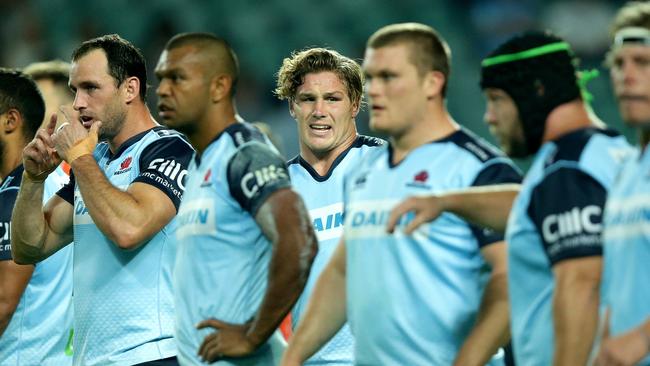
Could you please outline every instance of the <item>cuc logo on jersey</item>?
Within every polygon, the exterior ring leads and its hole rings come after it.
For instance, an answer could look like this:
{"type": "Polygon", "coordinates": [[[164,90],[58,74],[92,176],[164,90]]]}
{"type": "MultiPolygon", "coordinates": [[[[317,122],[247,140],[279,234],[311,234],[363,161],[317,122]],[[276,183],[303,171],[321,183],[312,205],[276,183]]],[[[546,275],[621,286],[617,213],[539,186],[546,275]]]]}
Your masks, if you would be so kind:
{"type": "Polygon", "coordinates": [[[600,217],[602,213],[602,208],[595,205],[590,205],[582,208],[575,207],[568,211],[562,213],[549,215],[545,217],[542,223],[542,232],[544,239],[547,243],[553,243],[570,236],[574,236],[580,234],[599,234],[601,231],[600,217]]]}
{"type": "Polygon", "coordinates": [[[259,192],[260,188],[269,183],[281,179],[288,179],[288,175],[284,168],[272,164],[258,169],[253,172],[249,172],[243,176],[240,185],[245,196],[249,199],[259,192]]]}

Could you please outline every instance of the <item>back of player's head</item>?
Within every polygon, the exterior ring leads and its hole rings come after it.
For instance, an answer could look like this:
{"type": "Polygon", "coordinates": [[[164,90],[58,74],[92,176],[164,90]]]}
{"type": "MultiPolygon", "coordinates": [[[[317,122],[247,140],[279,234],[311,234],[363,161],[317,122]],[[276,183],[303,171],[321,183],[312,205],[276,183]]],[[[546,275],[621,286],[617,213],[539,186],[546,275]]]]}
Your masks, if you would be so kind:
{"type": "Polygon", "coordinates": [[[84,56],[92,51],[99,49],[103,50],[106,56],[109,70],[108,73],[115,79],[118,86],[122,84],[128,77],[135,77],[139,79],[140,83],[139,95],[143,102],[146,96],[147,82],[146,64],[145,59],[140,50],[128,41],[116,34],[112,34],[99,37],[83,42],[78,48],[73,51],[72,58],[73,62],[77,61],[84,56]]]}
{"type": "Polygon", "coordinates": [[[44,80],[48,80],[52,82],[61,96],[65,96],[67,98],[72,99],[74,96],[68,85],[71,64],[60,60],[51,60],[53,61],[38,62],[30,64],[22,70],[23,72],[31,77],[34,81],[38,82],[44,80]]]}
{"type": "Polygon", "coordinates": [[[580,97],[580,90],[577,79],[576,66],[577,62],[568,44],[558,37],[548,32],[531,31],[514,36],[496,48],[482,63],[481,88],[495,88],[502,89],[512,98],[518,109],[520,120],[522,121],[528,154],[534,154],[540,147],[545,127],[545,122],[550,112],[558,106],[580,97]]]}
{"type": "Polygon", "coordinates": [[[31,140],[40,126],[45,114],[45,105],[42,97],[34,81],[28,76],[17,70],[0,68],[0,114],[6,113],[11,109],[15,109],[21,114],[23,121],[22,131],[25,139],[31,140]]]}
{"type": "Polygon", "coordinates": [[[322,48],[311,48],[298,52],[292,53],[291,57],[285,58],[281,67],[277,75],[277,86],[274,93],[281,99],[292,100],[295,96],[297,90],[304,81],[304,77],[309,73],[328,72],[334,72],[346,86],[349,98],[353,103],[360,104],[363,96],[363,76],[360,65],[353,60],[333,50],[322,48]]]}
{"type": "Polygon", "coordinates": [[[231,78],[232,84],[230,93],[231,97],[235,95],[239,77],[239,64],[237,56],[233,49],[227,41],[210,33],[196,32],[178,34],[171,38],[165,46],[164,50],[170,50],[185,46],[193,46],[206,55],[210,63],[210,67],[216,72],[225,73],[231,78]]]}
{"type": "Polygon", "coordinates": [[[442,73],[445,78],[445,84],[442,89],[442,96],[446,95],[447,82],[451,72],[451,51],[446,41],[436,30],[429,26],[418,23],[398,23],[383,27],[378,30],[368,39],[366,47],[373,49],[401,44],[406,44],[410,46],[410,62],[415,65],[421,75],[431,71],[436,71],[442,73]]]}

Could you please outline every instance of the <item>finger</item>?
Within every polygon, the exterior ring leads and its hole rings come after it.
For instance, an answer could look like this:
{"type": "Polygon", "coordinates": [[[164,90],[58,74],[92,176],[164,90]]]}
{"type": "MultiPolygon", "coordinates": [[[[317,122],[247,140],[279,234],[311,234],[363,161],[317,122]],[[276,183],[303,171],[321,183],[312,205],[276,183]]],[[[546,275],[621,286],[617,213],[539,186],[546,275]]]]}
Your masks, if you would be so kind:
{"type": "Polygon", "coordinates": [[[46,131],[48,135],[52,135],[54,132],[57,121],[57,115],[55,112],[50,118],[50,119],[46,127],[46,131]]]}
{"type": "Polygon", "coordinates": [[[425,214],[421,213],[418,213],[412,221],[406,226],[404,230],[404,234],[409,235],[410,235],[421,225],[426,222],[428,218],[425,214]]]}
{"type": "Polygon", "coordinates": [[[197,330],[198,329],[203,329],[209,327],[217,329],[220,329],[226,326],[226,324],[218,320],[214,319],[208,319],[203,321],[202,321],[196,325],[197,330]]]}
{"type": "Polygon", "coordinates": [[[66,121],[66,122],[70,122],[73,120],[71,116],[73,115],[72,111],[72,107],[69,105],[61,105],[59,108],[59,110],[64,117],[66,121]]]}
{"type": "Polygon", "coordinates": [[[57,133],[51,134],[48,133],[50,132],[43,130],[39,130],[36,135],[34,139],[38,139],[44,142],[46,146],[48,146],[52,148],[54,147],[53,138],[56,134],[57,133]]]}
{"type": "Polygon", "coordinates": [[[211,343],[212,342],[217,338],[218,333],[214,332],[205,337],[199,348],[198,353],[199,355],[203,355],[207,353],[207,349],[211,343]]]}
{"type": "Polygon", "coordinates": [[[49,155],[47,147],[45,145],[42,140],[38,139],[34,141],[34,147],[38,154],[41,162],[49,162],[50,160],[50,155],[49,155]]]}
{"type": "Polygon", "coordinates": [[[413,203],[413,198],[409,198],[402,202],[392,209],[387,223],[386,229],[388,233],[393,233],[397,224],[402,216],[412,209],[413,203]]]}

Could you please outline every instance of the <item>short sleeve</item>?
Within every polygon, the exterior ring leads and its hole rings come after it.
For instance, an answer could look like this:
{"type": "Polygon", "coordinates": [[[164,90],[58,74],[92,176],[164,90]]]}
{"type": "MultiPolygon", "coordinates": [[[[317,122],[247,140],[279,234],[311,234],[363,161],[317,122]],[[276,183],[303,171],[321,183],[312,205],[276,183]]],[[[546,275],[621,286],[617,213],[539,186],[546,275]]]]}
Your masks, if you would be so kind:
{"type": "Polygon", "coordinates": [[[135,178],[133,182],[139,182],[148,184],[157,188],[167,195],[172,201],[177,211],[185,188],[185,184],[187,177],[187,170],[195,150],[179,135],[162,138],[152,143],[145,148],[140,156],[140,174],[135,178]]]}
{"type": "Polygon", "coordinates": [[[235,199],[245,210],[254,215],[270,195],[276,191],[291,186],[286,164],[281,157],[268,146],[259,142],[251,142],[241,146],[237,152],[233,155],[228,165],[227,172],[228,182],[231,194],[235,199]]]}
{"type": "MultiPolygon", "coordinates": [[[[479,173],[472,184],[472,186],[480,186],[502,184],[521,183],[522,178],[520,172],[511,163],[501,162],[497,162],[487,166],[482,170],[479,173]]],[[[503,235],[493,230],[475,225],[470,225],[470,229],[477,240],[480,248],[490,244],[504,240],[503,235]]]]}
{"type": "Polygon", "coordinates": [[[601,233],[602,229],[602,216],[607,194],[605,188],[594,178],[581,170],[570,168],[561,168],[549,175],[532,191],[528,214],[538,231],[551,264],[555,264],[561,260],[589,256],[602,255],[601,233]]]}

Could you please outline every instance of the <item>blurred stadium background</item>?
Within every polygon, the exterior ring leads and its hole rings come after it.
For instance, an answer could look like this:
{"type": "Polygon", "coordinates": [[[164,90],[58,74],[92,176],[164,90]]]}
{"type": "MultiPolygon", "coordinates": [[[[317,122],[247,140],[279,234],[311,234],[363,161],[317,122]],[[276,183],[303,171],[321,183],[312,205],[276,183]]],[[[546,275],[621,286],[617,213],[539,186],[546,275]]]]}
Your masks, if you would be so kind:
{"type": "MultiPolygon", "coordinates": [[[[276,72],[284,58],[294,50],[310,46],[326,46],[361,61],[367,37],[379,27],[394,22],[416,21],[430,25],[439,30],[449,43],[453,53],[452,74],[449,87],[448,106],[456,120],[481,135],[492,140],[482,120],[484,104],[478,85],[480,60],[494,47],[513,33],[528,29],[551,29],[571,42],[583,68],[597,68],[602,74],[588,85],[595,98],[593,106],[598,115],[611,126],[618,129],[633,140],[633,134],[621,125],[603,62],[608,45],[609,22],[623,1],[577,0],[554,1],[528,0],[404,0],[390,1],[368,0],[293,1],[285,0],[138,0],[0,0],[0,11],[3,16],[0,31],[3,46],[0,50],[0,65],[7,67],[23,67],[32,62],[58,58],[68,61],[72,50],[82,41],[102,34],[117,33],[129,40],[143,51],[148,61],[149,83],[152,87],[148,94],[149,105],[156,116],[155,79],[152,72],[161,50],[167,40],[176,33],[190,31],[209,31],[227,39],[238,53],[241,66],[241,78],[237,99],[240,114],[249,121],[263,121],[269,124],[278,138],[284,154],[289,158],[298,153],[295,123],[289,115],[286,104],[277,100],[272,94],[276,72]]],[[[367,133],[367,116],[364,112],[357,121],[360,132],[367,133]]]]}

